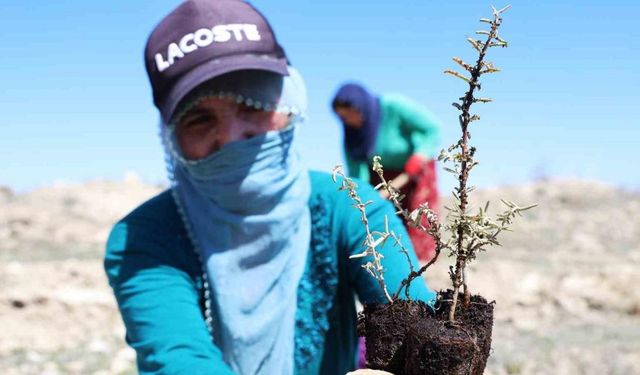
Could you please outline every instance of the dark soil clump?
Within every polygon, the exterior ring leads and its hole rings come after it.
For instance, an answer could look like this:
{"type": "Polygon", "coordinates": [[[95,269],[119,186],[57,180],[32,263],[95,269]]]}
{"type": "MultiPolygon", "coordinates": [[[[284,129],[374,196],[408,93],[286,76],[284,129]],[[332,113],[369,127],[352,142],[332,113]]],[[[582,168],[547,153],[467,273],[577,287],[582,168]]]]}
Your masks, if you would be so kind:
{"type": "Polygon", "coordinates": [[[450,289],[439,293],[435,314],[427,305],[418,301],[398,301],[391,305],[367,305],[360,320],[360,333],[366,337],[366,355],[368,367],[387,371],[397,375],[423,375],[427,374],[448,375],[481,375],[484,371],[491,347],[491,335],[493,323],[493,305],[480,296],[472,296],[468,307],[463,306],[463,295],[459,297],[455,323],[448,322],[448,313],[453,293],[450,289]]]}
{"type": "Polygon", "coordinates": [[[400,300],[392,304],[366,304],[359,320],[358,334],[366,337],[366,356],[368,368],[385,370],[394,374],[402,374],[405,362],[406,352],[405,348],[406,336],[414,322],[420,321],[433,314],[431,307],[420,301],[408,301],[400,300]]]}

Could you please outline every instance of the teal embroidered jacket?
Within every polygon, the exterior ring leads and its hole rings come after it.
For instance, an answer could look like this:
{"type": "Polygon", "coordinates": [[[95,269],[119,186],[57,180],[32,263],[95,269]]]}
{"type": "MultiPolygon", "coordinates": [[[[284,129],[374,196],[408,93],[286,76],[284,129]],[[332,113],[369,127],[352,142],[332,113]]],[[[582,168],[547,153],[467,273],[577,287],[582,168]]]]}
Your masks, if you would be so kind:
{"type": "MultiPolygon", "coordinates": [[[[198,256],[193,249],[171,193],[167,190],[138,207],[114,226],[107,243],[104,264],[109,282],[114,292],[126,329],[126,342],[136,350],[138,370],[142,374],[234,374],[222,359],[222,354],[212,340],[203,317],[202,271],[198,256]]],[[[298,287],[298,309],[296,318],[295,357],[296,374],[343,374],[355,368],[358,351],[355,294],[362,303],[385,301],[381,286],[361,267],[368,258],[349,259],[350,255],[359,253],[366,234],[359,215],[345,192],[340,192],[327,173],[311,172],[312,192],[309,202],[312,221],[312,229],[307,267],[298,287]]],[[[364,201],[375,201],[366,208],[371,230],[383,229],[385,214],[389,219],[389,229],[407,239],[406,231],[389,203],[381,200],[378,195],[368,184],[359,182],[359,193],[364,201]]],[[[392,294],[409,271],[407,259],[390,240],[381,250],[384,255],[385,279],[392,294]]],[[[410,295],[414,298],[432,303],[436,295],[419,279],[411,284],[410,295]]],[[[408,240],[403,245],[409,250],[414,266],[418,263],[408,240]]]]}

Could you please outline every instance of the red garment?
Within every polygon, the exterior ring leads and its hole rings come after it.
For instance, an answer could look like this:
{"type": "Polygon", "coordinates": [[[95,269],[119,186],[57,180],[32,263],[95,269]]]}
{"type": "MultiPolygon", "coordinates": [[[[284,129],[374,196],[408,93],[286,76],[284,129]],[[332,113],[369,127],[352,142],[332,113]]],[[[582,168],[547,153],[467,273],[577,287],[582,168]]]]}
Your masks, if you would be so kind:
{"type": "MultiPolygon", "coordinates": [[[[437,212],[439,205],[439,197],[437,187],[436,165],[435,160],[428,160],[424,164],[420,172],[405,185],[400,192],[406,196],[402,201],[403,208],[407,209],[411,211],[419,207],[420,204],[427,202],[430,208],[437,212]]],[[[404,222],[412,242],[414,249],[420,261],[426,262],[432,259],[435,254],[435,243],[431,236],[416,228],[409,226],[404,222]]],[[[401,170],[395,170],[385,169],[384,174],[387,181],[391,180],[405,171],[401,170]]],[[[371,173],[370,182],[374,187],[381,182],[377,174],[371,173]]],[[[422,224],[428,228],[426,218],[422,217],[422,224]]]]}

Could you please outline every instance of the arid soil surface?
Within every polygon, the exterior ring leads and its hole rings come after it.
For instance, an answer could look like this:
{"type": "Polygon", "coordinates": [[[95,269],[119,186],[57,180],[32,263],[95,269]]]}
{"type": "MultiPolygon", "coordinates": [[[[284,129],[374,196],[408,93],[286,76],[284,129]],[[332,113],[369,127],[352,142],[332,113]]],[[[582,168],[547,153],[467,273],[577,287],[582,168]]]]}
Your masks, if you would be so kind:
{"type": "MultiPolygon", "coordinates": [[[[499,207],[499,197],[524,204],[538,203],[539,207],[529,212],[516,223],[513,233],[503,235],[503,247],[492,248],[472,263],[468,278],[472,290],[496,302],[493,347],[486,374],[498,375],[511,374],[640,374],[640,194],[623,191],[604,184],[580,181],[558,180],[480,191],[476,195],[477,202],[492,201],[494,208],[499,207]]],[[[124,331],[116,306],[102,269],[102,250],[111,224],[142,201],[160,191],[161,187],[145,185],[132,176],[123,182],[93,182],[77,185],[57,185],[18,195],[0,186],[0,374],[134,374],[136,357],[123,341],[124,331]]],[[[448,259],[445,254],[426,278],[434,289],[446,288],[448,259]]]]}

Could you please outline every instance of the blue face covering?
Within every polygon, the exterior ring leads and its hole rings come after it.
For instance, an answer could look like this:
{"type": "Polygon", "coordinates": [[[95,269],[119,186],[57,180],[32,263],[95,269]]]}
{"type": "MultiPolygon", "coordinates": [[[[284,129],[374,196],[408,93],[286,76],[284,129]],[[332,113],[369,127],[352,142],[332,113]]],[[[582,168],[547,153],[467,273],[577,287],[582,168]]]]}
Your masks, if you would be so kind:
{"type": "MultiPolygon", "coordinates": [[[[243,374],[294,374],[294,336],[297,288],[305,267],[310,237],[310,216],[308,206],[310,183],[307,171],[300,160],[295,140],[296,124],[301,117],[295,115],[291,124],[283,130],[273,131],[245,140],[230,143],[206,158],[198,161],[188,161],[181,157],[171,127],[162,127],[173,186],[173,192],[193,242],[202,260],[208,281],[214,315],[211,321],[212,332],[225,360],[236,373],[243,374]]],[[[296,72],[285,79],[279,103],[285,98],[296,96],[291,87],[305,87],[296,72]],[[285,82],[292,79],[299,79],[295,84],[285,82]]],[[[305,106],[290,100],[287,106],[302,112],[305,106]]],[[[298,91],[298,103],[306,103],[304,92],[298,91]]]]}

